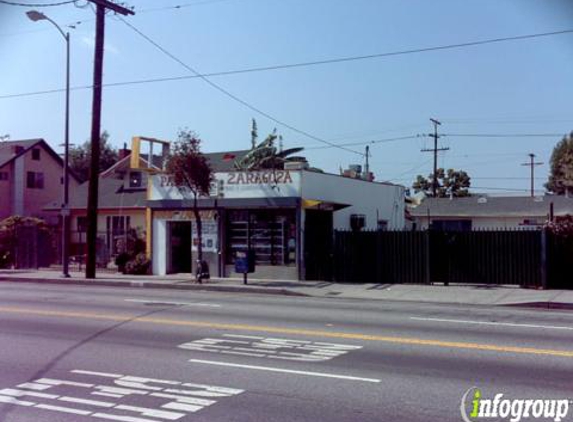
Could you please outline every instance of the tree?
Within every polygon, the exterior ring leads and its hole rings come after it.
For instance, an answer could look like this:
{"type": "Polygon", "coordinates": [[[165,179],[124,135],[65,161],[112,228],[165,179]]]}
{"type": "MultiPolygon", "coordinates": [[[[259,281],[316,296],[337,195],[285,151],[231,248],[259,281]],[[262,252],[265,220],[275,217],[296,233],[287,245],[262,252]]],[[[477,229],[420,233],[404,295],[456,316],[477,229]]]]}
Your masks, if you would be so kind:
{"type": "MultiPolygon", "coordinates": [[[[446,172],[443,168],[439,168],[436,175],[437,183],[436,197],[442,198],[451,196],[456,197],[465,197],[470,196],[469,190],[471,179],[465,171],[461,170],[448,169],[446,172]]],[[[429,174],[428,179],[419,174],[411,187],[416,191],[414,192],[424,192],[427,196],[432,196],[433,174],[429,174]]]]}
{"type": "Polygon", "coordinates": [[[305,157],[295,156],[291,155],[303,151],[302,147],[283,150],[281,144],[282,140],[282,136],[277,134],[276,128],[260,144],[256,145],[256,140],[258,136],[257,131],[257,127],[255,119],[253,119],[251,134],[252,149],[246,155],[234,162],[236,170],[249,171],[254,171],[268,169],[284,169],[285,162],[298,161],[306,161],[305,157]],[[279,145],[278,149],[275,144],[278,139],[279,145]]]}
{"type": "MultiPolygon", "coordinates": [[[[89,140],[77,147],[71,147],[69,151],[70,168],[78,177],[81,182],[85,182],[89,176],[89,172],[91,152],[91,144],[89,140]]],[[[118,151],[109,144],[109,133],[105,131],[101,134],[100,141],[100,153],[99,172],[106,170],[118,161],[119,157],[118,151]]]]}
{"type": "MultiPolygon", "coordinates": [[[[198,198],[202,196],[209,196],[214,179],[213,171],[207,159],[200,151],[201,141],[194,132],[184,129],[179,131],[177,141],[173,144],[172,149],[166,163],[166,173],[171,176],[174,184],[181,192],[184,197],[187,193],[191,193],[193,197],[193,210],[196,222],[198,245],[197,244],[199,270],[196,273],[201,274],[201,269],[203,261],[202,246],[202,223],[200,213],[198,207],[198,198]]],[[[199,275],[197,281],[201,283],[201,275],[199,275]]]]}
{"type": "Polygon", "coordinates": [[[548,181],[545,185],[546,189],[550,192],[561,195],[567,195],[573,191],[573,131],[568,136],[564,136],[562,140],[554,147],[551,157],[550,167],[550,173],[548,181]]]}

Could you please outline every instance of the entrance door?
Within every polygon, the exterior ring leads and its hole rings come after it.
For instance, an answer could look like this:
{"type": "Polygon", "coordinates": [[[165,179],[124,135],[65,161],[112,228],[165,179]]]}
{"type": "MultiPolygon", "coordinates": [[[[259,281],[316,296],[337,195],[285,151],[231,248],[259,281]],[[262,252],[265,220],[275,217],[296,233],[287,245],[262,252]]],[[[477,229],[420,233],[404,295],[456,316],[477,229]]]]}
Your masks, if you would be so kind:
{"type": "Polygon", "coordinates": [[[332,211],[315,210],[305,210],[305,217],[304,247],[305,269],[305,280],[331,280],[332,276],[331,267],[332,242],[333,230],[333,215],[332,211]]]}
{"type": "Polygon", "coordinates": [[[170,256],[170,264],[169,273],[191,273],[191,264],[192,260],[191,249],[192,235],[191,222],[169,222],[170,243],[169,246],[171,251],[170,256]]]}

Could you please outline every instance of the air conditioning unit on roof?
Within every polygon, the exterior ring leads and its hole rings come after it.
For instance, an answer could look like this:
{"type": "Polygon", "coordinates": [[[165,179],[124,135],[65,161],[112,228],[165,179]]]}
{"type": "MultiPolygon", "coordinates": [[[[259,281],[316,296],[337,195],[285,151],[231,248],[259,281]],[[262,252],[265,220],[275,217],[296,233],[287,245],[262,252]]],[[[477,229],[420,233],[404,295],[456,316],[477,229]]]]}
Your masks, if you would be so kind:
{"type": "Polygon", "coordinates": [[[309,165],[307,161],[291,161],[293,162],[288,162],[284,163],[284,169],[287,170],[301,170],[308,169],[309,165]]]}

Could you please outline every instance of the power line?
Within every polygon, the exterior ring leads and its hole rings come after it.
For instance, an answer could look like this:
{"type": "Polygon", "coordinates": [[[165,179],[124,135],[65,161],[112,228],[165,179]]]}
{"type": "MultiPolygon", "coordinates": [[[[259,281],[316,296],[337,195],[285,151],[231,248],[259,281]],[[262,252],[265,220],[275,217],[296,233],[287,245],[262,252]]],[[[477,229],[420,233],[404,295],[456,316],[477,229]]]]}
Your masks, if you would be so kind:
{"type": "Polygon", "coordinates": [[[24,3],[16,2],[5,0],[0,0],[0,3],[3,4],[11,6],[28,7],[48,7],[59,6],[74,3],[78,0],[69,0],[52,3],[24,3]]]}
{"type": "Polygon", "coordinates": [[[227,1],[230,0],[203,0],[201,1],[196,1],[196,2],[180,4],[176,5],[168,6],[153,8],[138,10],[138,14],[150,12],[160,11],[167,10],[176,10],[199,5],[215,3],[227,1]]]}
{"type": "Polygon", "coordinates": [[[530,190],[526,189],[511,188],[499,187],[480,187],[470,186],[470,189],[478,189],[489,190],[508,191],[523,192],[527,192],[530,190]]]}
{"type": "MultiPolygon", "coordinates": [[[[531,39],[534,38],[573,33],[573,29],[568,30],[531,34],[527,35],[510,37],[489,39],[478,41],[406,50],[373,54],[360,56],[352,56],[333,59],[285,64],[274,65],[231,70],[200,74],[171,77],[154,78],[104,84],[104,87],[123,86],[151,83],[174,81],[197,78],[236,75],[241,74],[279,70],[322,65],[387,57],[458,48],[495,43],[517,40],[531,39]]],[[[14,98],[55,93],[61,90],[47,90],[24,93],[1,95],[0,99],[14,98]]],[[[90,87],[74,87],[72,90],[92,88],[90,87]]]]}
{"type": "MultiPolygon", "coordinates": [[[[413,139],[423,136],[424,135],[414,135],[406,136],[376,140],[356,142],[339,144],[334,144],[340,147],[341,146],[355,146],[368,144],[372,144],[385,143],[394,142],[402,140],[413,139]]],[[[313,146],[307,147],[304,149],[310,150],[321,149],[332,148],[334,145],[329,145],[325,146],[313,146]]]]}
{"type": "Polygon", "coordinates": [[[336,148],[362,156],[362,153],[348,148],[342,147],[313,135],[303,130],[297,128],[287,123],[276,118],[233,94],[227,90],[216,84],[193,68],[171,53],[124,19],[120,18],[121,21],[154,46],[167,56],[191,72],[215,89],[251,110],[267,118],[272,121],[293,131],[309,138],[336,148]]]}
{"type": "Polygon", "coordinates": [[[498,138],[503,138],[524,137],[548,137],[563,136],[563,133],[558,134],[556,133],[522,133],[520,134],[442,134],[439,136],[450,137],[465,137],[498,138]]]}
{"type": "Polygon", "coordinates": [[[431,158],[420,163],[408,170],[399,174],[393,178],[391,179],[386,180],[390,182],[391,182],[395,180],[400,180],[399,178],[404,175],[412,173],[428,164],[431,160],[431,158]]]}

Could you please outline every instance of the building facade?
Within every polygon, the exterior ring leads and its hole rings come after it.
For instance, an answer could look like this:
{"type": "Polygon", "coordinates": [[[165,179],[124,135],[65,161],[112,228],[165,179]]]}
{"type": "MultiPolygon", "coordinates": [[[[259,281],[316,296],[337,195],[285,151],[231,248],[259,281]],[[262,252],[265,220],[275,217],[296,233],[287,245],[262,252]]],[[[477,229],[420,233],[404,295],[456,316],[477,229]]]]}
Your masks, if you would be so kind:
{"type": "Polygon", "coordinates": [[[478,195],[465,198],[428,198],[420,205],[410,210],[410,214],[417,229],[424,230],[429,229],[462,231],[479,230],[501,230],[538,229],[553,217],[555,218],[573,214],[573,199],[562,196],[518,197],[512,196],[507,197],[478,195]]]}
{"type": "MultiPolygon", "coordinates": [[[[42,138],[29,140],[0,142],[0,199],[0,220],[13,215],[36,217],[46,220],[50,224],[57,224],[59,220],[59,213],[47,212],[44,208],[47,203],[59,197],[57,209],[61,211],[63,191],[63,160],[42,138]]],[[[74,174],[70,172],[69,185],[71,192],[80,184],[74,174]]]]}
{"type": "MultiPolygon", "coordinates": [[[[134,231],[139,238],[146,239],[146,207],[147,173],[137,169],[131,169],[129,151],[121,152],[120,159],[116,164],[100,174],[99,179],[97,224],[98,230],[98,265],[107,266],[119,252],[130,230],[134,231]]],[[[87,236],[87,203],[89,182],[85,182],[70,192],[70,198],[69,202],[71,227],[71,255],[80,257],[85,255],[87,236]]],[[[48,212],[57,213],[59,208],[59,200],[54,200],[44,208],[48,212]]]]}
{"type": "MultiPolygon", "coordinates": [[[[205,260],[209,263],[211,274],[221,277],[236,276],[233,265],[237,251],[254,251],[256,266],[254,277],[290,280],[305,279],[328,279],[327,269],[330,257],[329,248],[335,229],[404,229],[404,188],[398,185],[377,183],[306,170],[269,170],[246,172],[232,171],[215,173],[215,183],[210,197],[198,199],[203,229],[202,243],[205,260]]],[[[167,175],[151,175],[148,200],[148,250],[152,258],[152,272],[159,275],[192,271],[196,259],[198,239],[193,208],[193,199],[190,193],[172,185],[167,175]]]]}

